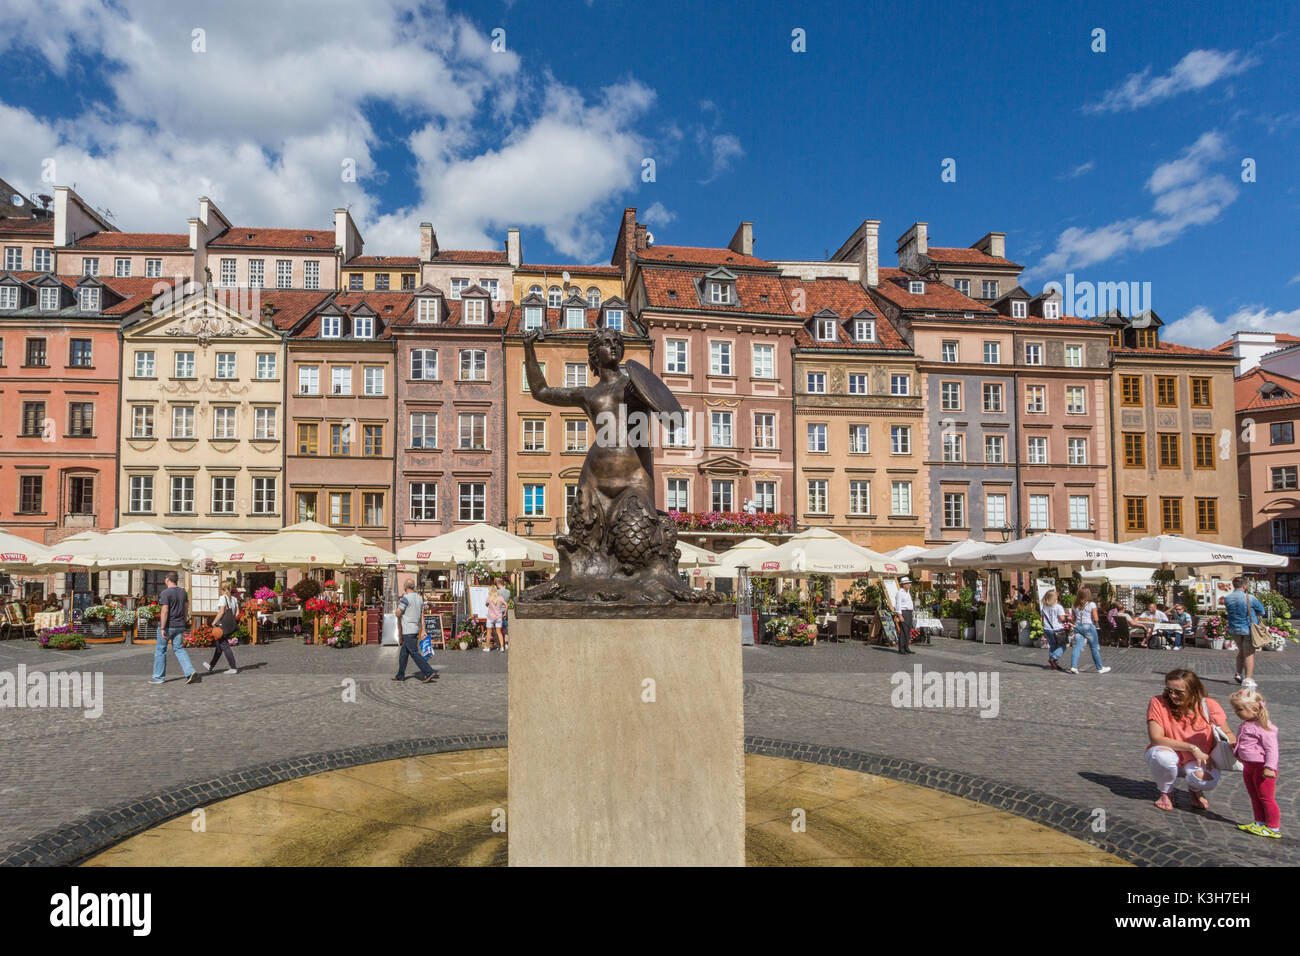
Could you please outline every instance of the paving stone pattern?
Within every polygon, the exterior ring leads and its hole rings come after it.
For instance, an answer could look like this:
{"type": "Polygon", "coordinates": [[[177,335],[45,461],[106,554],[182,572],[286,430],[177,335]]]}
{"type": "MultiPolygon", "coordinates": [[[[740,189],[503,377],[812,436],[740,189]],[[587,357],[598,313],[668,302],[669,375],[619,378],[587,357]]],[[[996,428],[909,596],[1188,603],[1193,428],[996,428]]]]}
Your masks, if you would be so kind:
{"type": "MultiPolygon", "coordinates": [[[[1011,646],[993,647],[941,639],[910,657],[859,644],[744,649],[747,746],[751,751],[843,766],[930,786],[1021,814],[1091,841],[1134,862],[1156,864],[1295,864],[1300,858],[1295,837],[1268,841],[1234,829],[1251,815],[1241,779],[1230,775],[1211,796],[1212,810],[1192,813],[1185,789],[1177,790],[1173,814],[1156,811],[1144,763],[1146,701],[1160,690],[1163,673],[1176,665],[1196,669],[1225,708],[1232,688],[1232,654],[1208,651],[1167,652],[1103,648],[1112,673],[1097,676],[1086,663],[1077,677],[1046,670],[1045,652],[1011,646]],[[977,709],[894,708],[890,676],[920,663],[924,670],[998,673],[1000,711],[995,719],[980,719],[977,709]],[[1105,812],[1105,831],[1094,831],[1097,807],[1105,812]]],[[[217,673],[187,687],[171,658],[167,685],[150,686],[151,648],[108,645],[73,653],[42,652],[30,641],[0,642],[0,671],[30,668],[103,672],[105,688],[104,716],[85,720],[79,710],[17,709],[0,711],[0,848],[0,863],[66,862],[204,803],[293,776],[390,757],[477,746],[500,746],[506,726],[506,653],[439,652],[440,681],[393,683],[396,649],[367,647],[338,651],[283,641],[238,649],[240,674],[217,673]]],[[[1259,681],[1282,732],[1282,769],[1279,786],[1284,832],[1294,831],[1296,796],[1288,775],[1288,730],[1300,725],[1300,655],[1260,653],[1259,681]]]]}

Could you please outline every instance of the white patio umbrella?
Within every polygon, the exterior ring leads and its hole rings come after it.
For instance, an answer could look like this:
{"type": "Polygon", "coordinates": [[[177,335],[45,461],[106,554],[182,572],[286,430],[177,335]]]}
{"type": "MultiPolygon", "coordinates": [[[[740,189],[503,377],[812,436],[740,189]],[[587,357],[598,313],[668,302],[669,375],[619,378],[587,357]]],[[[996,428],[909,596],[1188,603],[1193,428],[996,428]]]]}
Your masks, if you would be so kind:
{"type": "Polygon", "coordinates": [[[480,523],[401,547],[396,554],[399,561],[415,563],[421,567],[449,568],[476,560],[488,563],[496,571],[529,570],[558,565],[558,554],[553,545],[536,540],[517,536],[499,528],[480,523]],[[471,541],[482,542],[483,546],[477,554],[468,546],[471,541]]]}
{"type": "MultiPolygon", "coordinates": [[[[769,551],[775,546],[771,543],[755,537],[743,540],[717,556],[717,564],[689,567],[689,575],[692,581],[699,579],[732,578],[737,577],[737,567],[744,565],[752,571],[758,567],[757,555],[769,551]]],[[[678,541],[678,547],[682,547],[682,542],[678,541]]]]}
{"type": "Polygon", "coordinates": [[[912,566],[918,568],[945,568],[952,567],[956,559],[984,553],[988,547],[987,543],[973,540],[964,540],[946,545],[925,549],[920,553],[907,559],[912,566]]]}
{"type": "Polygon", "coordinates": [[[192,539],[190,543],[196,549],[202,552],[202,556],[211,559],[213,555],[223,551],[235,550],[247,546],[247,539],[228,531],[220,530],[202,535],[192,539]]]}
{"type": "Polygon", "coordinates": [[[914,558],[925,553],[931,549],[922,546],[914,545],[908,545],[893,549],[884,553],[885,557],[903,561],[911,563],[914,558]]]}
{"type": "Polygon", "coordinates": [[[894,576],[905,575],[908,571],[908,563],[895,560],[860,546],[826,528],[813,527],[768,550],[754,555],[758,565],[750,571],[757,576],[782,576],[789,577],[822,574],[841,576],[871,573],[894,576]]]}
{"type": "MultiPolygon", "coordinates": [[[[380,570],[398,562],[397,556],[391,552],[358,535],[354,534],[348,537],[355,544],[362,554],[364,567],[380,570]]],[[[403,565],[399,565],[397,570],[410,570],[403,565]]]]}
{"type": "Polygon", "coordinates": [[[211,558],[219,565],[246,568],[283,566],[305,569],[324,568],[344,568],[364,565],[365,554],[356,543],[336,530],[313,521],[304,521],[284,528],[276,533],[251,539],[236,548],[220,549],[211,558]]]}
{"type": "Polygon", "coordinates": [[[680,540],[675,544],[680,553],[679,568],[684,569],[718,566],[719,556],[715,553],[680,540]]]}
{"type": "Polygon", "coordinates": [[[1275,554],[1171,535],[1160,535],[1125,542],[1130,546],[1150,551],[1158,555],[1162,564],[1187,566],[1196,565],[1217,565],[1224,564],[1255,567],[1286,567],[1289,561],[1289,556],[1275,554]]]}
{"type": "Polygon", "coordinates": [[[1063,566],[1083,566],[1095,569],[1108,566],[1160,566],[1161,559],[1148,550],[1135,547],[1130,544],[1120,544],[1048,532],[1044,532],[1025,538],[995,545],[986,543],[983,547],[951,560],[949,567],[982,569],[1029,570],[1040,567],[1063,566]]]}
{"type": "Polygon", "coordinates": [[[34,565],[39,565],[47,561],[50,555],[49,549],[37,543],[9,532],[0,528],[0,571],[19,575],[34,571],[34,565]]]}
{"type": "Polygon", "coordinates": [[[1112,584],[1119,587],[1142,588],[1149,587],[1152,582],[1152,577],[1155,572],[1155,568],[1121,567],[1090,569],[1081,572],[1081,578],[1085,581],[1091,582],[1098,581],[1108,581],[1112,584]]]}
{"type": "Polygon", "coordinates": [[[115,569],[119,570],[144,569],[168,570],[190,565],[193,553],[193,545],[174,532],[149,522],[133,522],[102,534],[80,534],[64,540],[50,554],[45,570],[62,570],[71,567],[101,570],[115,569]]]}

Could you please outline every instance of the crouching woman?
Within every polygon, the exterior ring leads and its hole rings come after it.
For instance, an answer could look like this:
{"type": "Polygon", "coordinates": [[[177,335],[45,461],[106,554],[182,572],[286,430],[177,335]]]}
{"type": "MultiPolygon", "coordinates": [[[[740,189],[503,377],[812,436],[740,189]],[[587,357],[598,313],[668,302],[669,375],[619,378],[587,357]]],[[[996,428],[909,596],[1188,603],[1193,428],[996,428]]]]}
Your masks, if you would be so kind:
{"type": "Polygon", "coordinates": [[[1210,808],[1207,793],[1217,787],[1221,771],[1212,765],[1211,756],[1215,748],[1213,726],[1222,728],[1230,742],[1235,743],[1235,736],[1227,726],[1225,713],[1219,704],[1209,697],[1201,681],[1193,671],[1179,668],[1166,673],[1164,693],[1150,699],[1147,714],[1149,743],[1146,753],[1146,763],[1159,792],[1155,805],[1159,810],[1173,810],[1171,792],[1179,776],[1186,779],[1194,807],[1203,810],[1210,808]]]}

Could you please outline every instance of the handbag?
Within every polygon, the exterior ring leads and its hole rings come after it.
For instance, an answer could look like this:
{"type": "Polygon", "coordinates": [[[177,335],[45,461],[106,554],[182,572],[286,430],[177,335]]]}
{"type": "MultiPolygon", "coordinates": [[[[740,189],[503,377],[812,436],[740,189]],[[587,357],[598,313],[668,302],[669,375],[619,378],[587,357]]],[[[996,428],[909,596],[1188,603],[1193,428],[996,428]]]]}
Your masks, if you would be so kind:
{"type": "Polygon", "coordinates": [[[1212,736],[1214,743],[1213,749],[1210,755],[1210,764],[1221,771],[1240,772],[1244,769],[1237,757],[1234,749],[1222,727],[1214,724],[1210,716],[1207,701],[1203,698],[1202,706],[1207,722],[1211,724],[1212,736]]]}
{"type": "Polygon", "coordinates": [[[1259,649],[1273,643],[1273,638],[1258,621],[1251,623],[1250,638],[1255,649],[1259,649]]]}
{"type": "Polygon", "coordinates": [[[212,627],[221,629],[223,639],[228,638],[232,635],[237,627],[237,621],[235,615],[229,606],[223,604],[223,608],[221,613],[213,623],[212,627]]]}

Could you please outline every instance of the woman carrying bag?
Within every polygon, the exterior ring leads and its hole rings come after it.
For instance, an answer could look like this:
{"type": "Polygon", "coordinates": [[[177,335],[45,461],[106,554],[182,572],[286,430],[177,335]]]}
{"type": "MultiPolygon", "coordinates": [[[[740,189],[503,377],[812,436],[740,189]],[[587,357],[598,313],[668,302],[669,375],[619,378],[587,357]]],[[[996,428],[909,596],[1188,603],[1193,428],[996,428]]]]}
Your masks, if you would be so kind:
{"type": "Polygon", "coordinates": [[[221,585],[217,609],[217,616],[212,626],[215,643],[213,656],[210,663],[205,663],[206,668],[210,673],[224,652],[229,665],[227,673],[233,675],[238,673],[236,662],[232,649],[233,634],[238,625],[239,602],[233,593],[233,585],[228,581],[221,585]]]}

